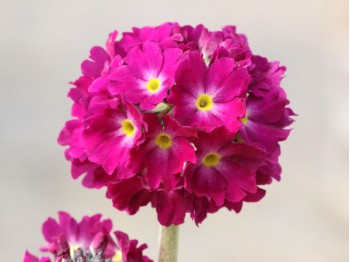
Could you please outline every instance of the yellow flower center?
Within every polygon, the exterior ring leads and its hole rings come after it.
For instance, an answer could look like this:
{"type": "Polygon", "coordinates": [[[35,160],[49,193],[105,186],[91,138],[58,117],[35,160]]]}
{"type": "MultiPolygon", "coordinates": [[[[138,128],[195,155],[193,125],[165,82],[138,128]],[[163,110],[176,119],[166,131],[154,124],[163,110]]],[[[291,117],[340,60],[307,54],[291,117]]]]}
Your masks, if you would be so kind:
{"type": "Polygon", "coordinates": [[[203,159],[202,162],[206,167],[210,167],[217,166],[219,164],[221,157],[219,154],[215,153],[211,153],[207,154],[203,159]]]}
{"type": "Polygon", "coordinates": [[[247,124],[248,120],[248,113],[247,111],[245,115],[242,119],[241,117],[240,120],[243,124],[247,124]]]}
{"type": "Polygon", "coordinates": [[[122,252],[121,251],[117,251],[115,255],[113,256],[112,261],[115,262],[122,262],[122,252]]]}
{"type": "Polygon", "coordinates": [[[206,111],[211,109],[213,105],[213,102],[212,97],[206,94],[200,94],[202,95],[198,96],[196,103],[197,108],[202,111],[206,111]]]}
{"type": "Polygon", "coordinates": [[[134,134],[135,130],[135,128],[133,124],[130,120],[126,119],[122,121],[121,128],[122,126],[122,131],[123,131],[125,135],[130,136],[132,136],[134,134]]]}
{"type": "Polygon", "coordinates": [[[146,88],[147,86],[148,91],[152,93],[156,92],[160,87],[161,83],[159,79],[155,78],[151,78],[147,83],[146,88]]]}
{"type": "Polygon", "coordinates": [[[71,245],[70,248],[70,253],[71,257],[74,257],[74,253],[80,248],[81,248],[79,245],[75,244],[76,245],[71,245]]]}
{"type": "Polygon", "coordinates": [[[171,147],[172,143],[172,139],[171,138],[168,134],[164,133],[159,134],[156,138],[155,143],[155,144],[162,149],[166,149],[170,147],[171,147]]]}

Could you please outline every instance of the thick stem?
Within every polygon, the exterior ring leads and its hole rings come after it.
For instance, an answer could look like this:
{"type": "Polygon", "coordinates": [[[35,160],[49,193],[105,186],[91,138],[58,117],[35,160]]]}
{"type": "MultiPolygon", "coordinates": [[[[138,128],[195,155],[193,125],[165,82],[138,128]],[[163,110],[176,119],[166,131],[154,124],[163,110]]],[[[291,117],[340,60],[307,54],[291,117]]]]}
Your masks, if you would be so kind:
{"type": "Polygon", "coordinates": [[[160,231],[159,253],[159,262],[176,262],[177,260],[178,239],[179,231],[179,227],[174,225],[167,227],[161,226],[160,231]]]}

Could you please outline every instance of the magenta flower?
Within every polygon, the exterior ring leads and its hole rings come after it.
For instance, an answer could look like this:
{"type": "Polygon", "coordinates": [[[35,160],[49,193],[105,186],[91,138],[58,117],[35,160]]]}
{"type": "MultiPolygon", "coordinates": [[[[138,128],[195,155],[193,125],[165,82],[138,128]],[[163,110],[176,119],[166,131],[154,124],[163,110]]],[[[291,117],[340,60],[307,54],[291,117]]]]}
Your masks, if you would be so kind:
{"type": "MultiPolygon", "coordinates": [[[[67,213],[63,212],[58,213],[59,218],[58,222],[52,218],[48,218],[43,225],[42,231],[45,238],[49,245],[42,246],[40,250],[50,252],[56,255],[62,254],[62,247],[67,246],[76,247],[85,250],[90,250],[97,240],[101,240],[100,233],[106,238],[106,246],[104,250],[104,254],[106,258],[112,257],[116,252],[117,247],[110,235],[112,228],[112,224],[111,220],[101,220],[101,215],[99,214],[90,217],[86,215],[79,223],[67,213]]],[[[69,249],[64,251],[72,252],[69,249]]]]}
{"type": "MultiPolygon", "coordinates": [[[[122,170],[123,170],[129,158],[129,153],[133,147],[134,147],[143,141],[141,139],[143,125],[141,113],[132,104],[124,104],[118,103],[115,108],[108,108],[102,113],[95,114],[85,121],[86,126],[82,136],[82,145],[86,154],[91,162],[101,165],[104,170],[109,174],[113,173],[117,167],[122,170]]],[[[121,172],[118,174],[126,174],[121,172]]]]}
{"type": "MultiPolygon", "coordinates": [[[[135,162],[143,160],[146,170],[145,177],[150,187],[155,189],[159,187],[160,183],[162,182],[165,188],[172,189],[175,187],[179,179],[180,178],[175,175],[181,172],[185,163],[188,162],[196,163],[196,158],[194,148],[190,143],[190,139],[193,139],[196,135],[196,131],[189,127],[180,126],[170,115],[166,115],[162,116],[163,126],[161,122],[155,114],[145,114],[144,118],[149,130],[145,135],[145,141],[136,151],[133,157],[135,162]]],[[[137,167],[141,164],[137,163],[137,167]]],[[[131,165],[133,164],[131,160],[131,165]]]]}
{"type": "Polygon", "coordinates": [[[197,164],[188,164],[184,172],[185,182],[185,188],[199,197],[204,196],[215,201],[217,206],[222,206],[226,199],[231,202],[236,203],[242,201],[245,196],[249,193],[255,193],[257,189],[255,173],[260,166],[265,155],[265,153],[253,147],[244,144],[234,143],[230,143],[230,134],[221,129],[217,129],[211,133],[198,133],[198,141],[195,141],[197,160],[197,164]]]}
{"type": "Polygon", "coordinates": [[[146,42],[142,45],[142,49],[137,46],[130,50],[124,59],[125,65],[120,66],[109,75],[110,82],[109,90],[112,94],[116,95],[120,94],[128,101],[135,104],[140,104],[140,108],[146,110],[151,110],[166,97],[169,89],[174,83],[174,72],[177,66],[182,50],[177,48],[170,48],[163,51],[157,43],[153,42],[146,42]]]}
{"type": "MultiPolygon", "coordinates": [[[[84,216],[82,220],[78,222],[67,213],[63,212],[58,212],[59,220],[57,221],[49,217],[43,225],[42,233],[49,244],[41,247],[41,251],[50,252],[54,257],[53,261],[81,262],[79,261],[92,262],[153,262],[150,259],[142,254],[148,245],[144,244],[137,246],[138,240],[129,240],[128,235],[120,231],[114,232],[117,238],[118,246],[111,235],[112,225],[111,219],[101,220],[101,215],[97,214],[93,216],[84,216]]],[[[52,262],[49,257],[38,258],[27,251],[22,262],[52,262]]]]}
{"type": "Polygon", "coordinates": [[[244,124],[240,130],[240,134],[246,143],[253,144],[269,152],[273,152],[278,145],[278,142],[285,140],[291,131],[284,128],[292,123],[290,116],[294,115],[293,111],[286,106],[290,103],[289,102],[283,89],[279,87],[285,68],[278,65],[278,63],[269,63],[264,57],[253,56],[254,66],[251,72],[253,76],[253,81],[249,88],[250,92],[246,103],[247,107],[246,116],[242,121],[244,124]]]}
{"type": "Polygon", "coordinates": [[[174,105],[174,116],[182,125],[189,125],[202,130],[209,132],[219,127],[224,126],[233,133],[236,133],[241,124],[239,119],[245,115],[244,98],[250,81],[250,77],[246,69],[236,67],[233,59],[227,58],[218,59],[211,65],[207,68],[199,52],[190,52],[187,57],[179,66],[175,74],[176,84],[172,89],[168,99],[169,103],[174,105]]]}

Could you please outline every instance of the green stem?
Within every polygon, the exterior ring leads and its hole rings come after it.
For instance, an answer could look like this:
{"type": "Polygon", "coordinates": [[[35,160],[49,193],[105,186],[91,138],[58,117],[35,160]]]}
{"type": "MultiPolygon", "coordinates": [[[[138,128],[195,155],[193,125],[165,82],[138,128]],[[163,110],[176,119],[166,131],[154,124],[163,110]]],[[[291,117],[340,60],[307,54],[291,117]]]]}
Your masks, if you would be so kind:
{"type": "Polygon", "coordinates": [[[179,231],[179,227],[174,225],[167,227],[161,226],[160,231],[159,253],[159,262],[176,262],[177,260],[178,239],[179,231]]]}

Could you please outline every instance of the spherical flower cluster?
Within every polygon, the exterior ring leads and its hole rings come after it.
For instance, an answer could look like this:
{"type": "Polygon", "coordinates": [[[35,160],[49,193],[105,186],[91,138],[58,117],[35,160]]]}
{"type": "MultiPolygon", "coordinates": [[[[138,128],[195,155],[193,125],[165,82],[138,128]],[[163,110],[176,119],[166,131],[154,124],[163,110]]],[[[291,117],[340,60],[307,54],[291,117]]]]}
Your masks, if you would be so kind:
{"type": "Polygon", "coordinates": [[[117,245],[111,236],[112,224],[110,219],[101,220],[101,215],[97,214],[92,216],[84,216],[79,223],[67,213],[63,212],[58,212],[58,221],[52,218],[48,218],[44,223],[42,229],[43,234],[48,244],[41,247],[41,251],[48,252],[54,256],[54,261],[47,257],[38,258],[27,251],[22,262],[82,262],[80,261],[90,262],[153,262],[141,253],[148,246],[144,244],[138,247],[138,241],[129,239],[128,235],[120,231],[114,232],[117,241],[117,245]]]}
{"type": "Polygon", "coordinates": [[[72,178],[83,176],[82,184],[89,188],[107,188],[107,197],[111,199],[115,208],[134,214],[143,206],[150,204],[156,209],[159,222],[164,226],[183,223],[187,212],[197,224],[204,220],[208,214],[223,208],[240,212],[243,202],[259,201],[266,193],[260,186],[280,179],[281,168],[278,162],[280,151],[279,142],[286,139],[291,131],[285,128],[292,123],[293,112],[288,106],[289,102],[280,84],[285,68],[277,62],[269,62],[266,58],[252,54],[245,36],[237,33],[235,26],[226,26],[220,31],[211,32],[203,26],[181,26],[176,23],[167,23],[154,27],[133,28],[132,32],[123,33],[121,39],[117,40],[117,32],[111,32],[104,48],[96,46],[90,50],[90,59],[81,63],[82,75],[74,83],[68,95],[73,101],[72,114],[74,118],[66,123],[58,139],[60,144],[68,147],[65,153],[67,159],[72,162],[72,178]]]}

